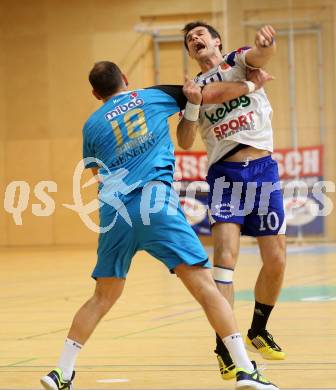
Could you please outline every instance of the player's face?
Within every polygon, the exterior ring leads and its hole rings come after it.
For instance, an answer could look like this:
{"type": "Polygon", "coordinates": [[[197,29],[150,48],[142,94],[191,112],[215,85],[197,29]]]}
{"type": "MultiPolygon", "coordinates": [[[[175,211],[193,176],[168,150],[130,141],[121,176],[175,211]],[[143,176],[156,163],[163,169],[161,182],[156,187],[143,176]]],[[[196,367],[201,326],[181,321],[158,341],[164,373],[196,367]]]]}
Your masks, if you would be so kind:
{"type": "Polygon", "coordinates": [[[186,41],[190,57],[199,60],[205,59],[215,54],[218,49],[219,51],[220,39],[218,38],[212,38],[212,37],[207,28],[199,26],[189,31],[186,38],[186,41]]]}

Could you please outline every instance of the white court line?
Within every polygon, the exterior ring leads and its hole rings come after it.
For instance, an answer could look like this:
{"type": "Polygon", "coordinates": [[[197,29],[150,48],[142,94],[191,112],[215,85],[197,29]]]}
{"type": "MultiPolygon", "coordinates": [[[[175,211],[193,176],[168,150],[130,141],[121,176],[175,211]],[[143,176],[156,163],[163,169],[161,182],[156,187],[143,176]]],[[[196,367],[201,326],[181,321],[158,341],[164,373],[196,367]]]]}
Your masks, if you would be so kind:
{"type": "MultiPolygon", "coordinates": [[[[173,388],[169,389],[165,388],[165,389],[156,388],[153,387],[151,388],[140,389],[143,390],[223,390],[223,388],[211,388],[207,389],[203,388],[173,388]]],[[[286,388],[282,387],[281,390],[336,390],[336,388],[286,388]]],[[[17,388],[0,388],[0,390],[41,390],[41,388],[38,389],[34,388],[27,389],[17,388]]],[[[114,390],[134,390],[134,388],[127,388],[121,387],[123,388],[114,388],[114,390]]],[[[97,389],[90,388],[92,389],[80,389],[83,390],[102,390],[101,388],[97,389]]]]}
{"type": "Polygon", "coordinates": [[[120,383],[129,382],[129,379],[119,378],[113,378],[111,379],[100,379],[96,380],[96,382],[101,383],[120,383]]]}

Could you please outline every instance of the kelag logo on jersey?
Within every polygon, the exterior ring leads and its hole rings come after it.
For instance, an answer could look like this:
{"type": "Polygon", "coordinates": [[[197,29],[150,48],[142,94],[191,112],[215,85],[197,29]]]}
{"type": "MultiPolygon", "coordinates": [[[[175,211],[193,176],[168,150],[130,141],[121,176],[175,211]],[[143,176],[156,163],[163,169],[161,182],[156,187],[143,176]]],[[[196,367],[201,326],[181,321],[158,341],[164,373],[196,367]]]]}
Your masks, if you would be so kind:
{"type": "Polygon", "coordinates": [[[211,124],[215,124],[219,121],[225,118],[225,116],[234,110],[240,107],[246,107],[250,105],[251,101],[249,97],[247,96],[241,96],[241,97],[234,99],[224,103],[213,112],[209,113],[205,111],[205,116],[211,124]]]}
{"type": "Polygon", "coordinates": [[[130,101],[125,103],[117,106],[112,110],[108,112],[105,114],[105,118],[107,121],[111,121],[120,115],[124,114],[130,110],[144,105],[144,100],[138,96],[137,92],[131,92],[129,96],[130,100],[130,101]]]}

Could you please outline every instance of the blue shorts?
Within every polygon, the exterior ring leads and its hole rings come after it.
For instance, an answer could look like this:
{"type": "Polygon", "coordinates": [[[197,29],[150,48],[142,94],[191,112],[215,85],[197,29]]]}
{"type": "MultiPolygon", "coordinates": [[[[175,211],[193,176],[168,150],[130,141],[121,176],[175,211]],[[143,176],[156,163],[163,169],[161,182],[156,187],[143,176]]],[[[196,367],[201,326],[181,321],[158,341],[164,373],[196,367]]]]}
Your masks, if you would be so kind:
{"type": "Polygon", "coordinates": [[[92,275],[93,278],[110,277],[125,278],[130,267],[133,256],[140,250],[144,250],[162,262],[171,272],[178,264],[200,265],[206,268],[211,267],[206,253],[194,231],[188,223],[184,215],[178,200],[178,196],[171,186],[162,182],[153,182],[143,188],[137,189],[121,198],[129,218],[113,207],[106,203],[100,208],[100,229],[113,224],[113,227],[105,233],[100,233],[98,248],[98,259],[92,275]]]}
{"type": "Polygon", "coordinates": [[[241,225],[241,233],[253,237],[270,235],[285,234],[286,226],[282,193],[280,188],[280,184],[277,163],[269,156],[247,162],[217,162],[210,167],[207,178],[210,188],[208,200],[210,222],[213,224],[217,222],[235,223],[241,225]]]}

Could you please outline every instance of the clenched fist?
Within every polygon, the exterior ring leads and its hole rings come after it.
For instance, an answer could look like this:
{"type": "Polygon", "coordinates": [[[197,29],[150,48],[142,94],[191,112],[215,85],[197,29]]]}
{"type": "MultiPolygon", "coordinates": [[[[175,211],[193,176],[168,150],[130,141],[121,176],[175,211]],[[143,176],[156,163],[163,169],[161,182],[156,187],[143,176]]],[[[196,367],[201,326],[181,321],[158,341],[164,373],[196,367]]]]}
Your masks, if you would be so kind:
{"type": "Polygon", "coordinates": [[[202,94],[201,87],[194,82],[194,81],[189,79],[188,76],[185,76],[185,80],[183,88],[183,92],[189,102],[193,104],[197,105],[201,104],[202,100],[202,94]]]}
{"type": "Polygon", "coordinates": [[[257,48],[263,48],[271,46],[274,42],[274,38],[276,34],[275,30],[274,29],[271,25],[266,25],[261,28],[261,29],[257,31],[255,39],[255,44],[257,48]]]}

